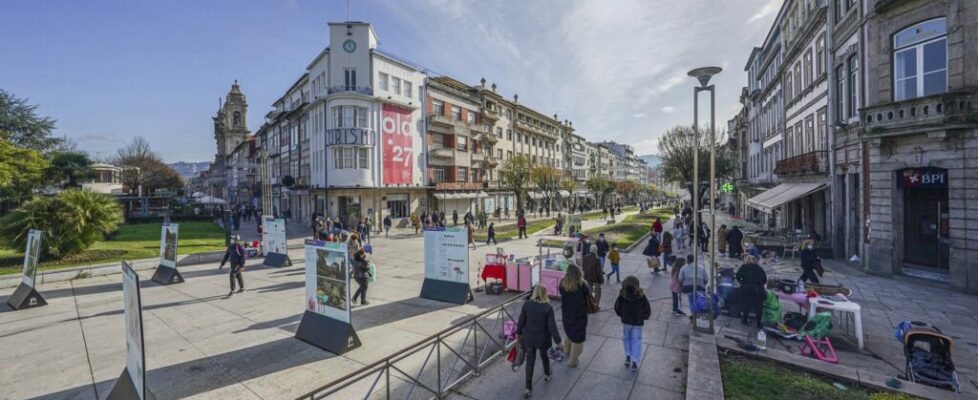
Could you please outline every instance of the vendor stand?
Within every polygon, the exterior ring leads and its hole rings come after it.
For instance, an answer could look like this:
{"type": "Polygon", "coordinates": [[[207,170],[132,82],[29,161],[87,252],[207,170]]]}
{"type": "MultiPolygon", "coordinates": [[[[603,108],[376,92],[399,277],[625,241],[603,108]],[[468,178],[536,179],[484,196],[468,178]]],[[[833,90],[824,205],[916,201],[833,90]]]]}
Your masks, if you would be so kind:
{"type": "Polygon", "coordinates": [[[539,255],[536,259],[533,265],[533,276],[538,278],[539,284],[543,286],[547,289],[548,295],[552,298],[560,298],[559,285],[564,276],[568,265],[572,263],[579,265],[582,258],[581,252],[577,249],[578,239],[562,236],[542,236],[538,241],[538,245],[539,255]],[[551,252],[552,247],[545,244],[545,242],[558,242],[561,251],[556,253],[551,252]],[[562,248],[569,247],[573,249],[573,255],[570,259],[565,258],[562,248]]]}

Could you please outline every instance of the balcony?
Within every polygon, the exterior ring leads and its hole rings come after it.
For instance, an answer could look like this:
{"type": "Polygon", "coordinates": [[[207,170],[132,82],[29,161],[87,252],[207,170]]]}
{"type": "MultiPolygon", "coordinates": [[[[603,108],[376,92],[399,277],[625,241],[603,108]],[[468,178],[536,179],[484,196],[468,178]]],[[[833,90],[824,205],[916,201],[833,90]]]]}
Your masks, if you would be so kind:
{"type": "Polygon", "coordinates": [[[484,188],[482,182],[437,182],[435,185],[435,190],[480,190],[484,188]]]}
{"type": "Polygon", "coordinates": [[[944,130],[965,129],[970,129],[978,126],[978,116],[972,108],[972,101],[975,91],[958,91],[882,104],[861,109],[864,130],[862,134],[866,138],[875,137],[894,136],[944,130]]]}
{"type": "Polygon", "coordinates": [[[342,94],[351,94],[369,96],[373,96],[373,91],[371,87],[361,86],[338,85],[336,86],[332,86],[327,88],[327,95],[342,94]]]}
{"type": "Polygon", "coordinates": [[[492,145],[498,142],[498,137],[490,133],[484,132],[479,132],[474,138],[475,140],[492,145]]]}
{"type": "Polygon", "coordinates": [[[484,118],[496,121],[500,118],[498,111],[487,109],[483,109],[482,115],[483,117],[484,118]]]}
{"type": "Polygon", "coordinates": [[[775,174],[780,175],[794,175],[817,174],[823,174],[827,172],[827,151],[814,151],[778,161],[775,168],[775,174]]]}
{"type": "Polygon", "coordinates": [[[471,155],[471,158],[473,162],[484,162],[486,159],[486,155],[485,155],[481,153],[475,153],[474,151],[471,155]]]}
{"type": "Polygon", "coordinates": [[[483,162],[487,169],[488,168],[494,168],[498,166],[499,164],[499,160],[495,157],[486,157],[484,161],[483,162]]]}
{"type": "Polygon", "coordinates": [[[453,149],[446,148],[441,144],[433,144],[429,147],[429,151],[432,157],[439,158],[449,158],[449,159],[454,157],[454,153],[453,149]]]}

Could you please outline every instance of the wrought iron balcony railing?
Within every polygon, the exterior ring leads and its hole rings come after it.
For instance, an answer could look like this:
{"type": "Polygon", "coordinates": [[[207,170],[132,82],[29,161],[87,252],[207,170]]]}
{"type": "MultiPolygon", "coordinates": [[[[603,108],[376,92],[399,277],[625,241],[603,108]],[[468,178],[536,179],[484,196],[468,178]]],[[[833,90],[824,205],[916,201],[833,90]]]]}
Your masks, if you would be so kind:
{"type": "Polygon", "coordinates": [[[827,172],[828,167],[827,162],[827,151],[815,151],[781,160],[777,162],[774,172],[778,175],[792,175],[815,174],[827,172]]]}

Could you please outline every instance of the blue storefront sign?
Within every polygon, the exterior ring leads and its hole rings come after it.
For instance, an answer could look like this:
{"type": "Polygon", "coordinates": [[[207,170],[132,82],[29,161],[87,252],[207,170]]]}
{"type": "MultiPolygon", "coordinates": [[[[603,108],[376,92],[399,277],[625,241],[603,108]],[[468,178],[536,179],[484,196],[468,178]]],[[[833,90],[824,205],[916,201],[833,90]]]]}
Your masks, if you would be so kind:
{"type": "Polygon", "coordinates": [[[898,183],[901,187],[908,188],[946,188],[948,184],[948,179],[947,170],[942,168],[926,167],[928,168],[909,168],[900,171],[898,177],[898,183]]]}

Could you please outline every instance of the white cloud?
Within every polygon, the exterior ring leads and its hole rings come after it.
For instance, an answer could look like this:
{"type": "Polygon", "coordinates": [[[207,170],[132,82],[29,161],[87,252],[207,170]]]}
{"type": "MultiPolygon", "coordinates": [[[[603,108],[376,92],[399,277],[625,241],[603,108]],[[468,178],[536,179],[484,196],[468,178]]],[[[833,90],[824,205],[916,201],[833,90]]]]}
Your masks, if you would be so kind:
{"type": "Polygon", "coordinates": [[[632,115],[634,116],[632,117],[636,118],[640,118],[645,116],[645,113],[637,113],[632,115]]]}
{"type": "Polygon", "coordinates": [[[749,24],[762,19],[779,11],[780,8],[784,0],[771,0],[765,4],[753,15],[748,19],[747,23],[749,24]]]}
{"type": "Polygon", "coordinates": [[[661,112],[667,114],[674,114],[675,112],[675,107],[671,106],[665,106],[661,108],[661,112]]]}

